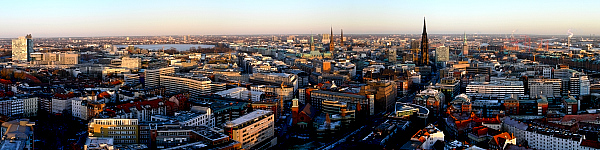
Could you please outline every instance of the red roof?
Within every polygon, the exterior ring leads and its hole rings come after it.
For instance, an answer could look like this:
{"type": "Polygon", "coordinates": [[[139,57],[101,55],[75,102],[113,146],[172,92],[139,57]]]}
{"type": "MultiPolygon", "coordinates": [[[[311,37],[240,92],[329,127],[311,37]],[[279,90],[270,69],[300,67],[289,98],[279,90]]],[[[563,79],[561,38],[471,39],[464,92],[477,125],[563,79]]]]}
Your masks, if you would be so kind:
{"type": "Polygon", "coordinates": [[[572,121],[579,122],[596,121],[598,120],[596,119],[600,119],[600,114],[582,114],[578,115],[566,115],[559,121],[564,122],[574,122],[572,121]]]}
{"type": "Polygon", "coordinates": [[[582,146],[589,147],[597,149],[600,149],[600,142],[595,140],[591,140],[586,139],[582,140],[582,141],[580,145],[582,146]]]}

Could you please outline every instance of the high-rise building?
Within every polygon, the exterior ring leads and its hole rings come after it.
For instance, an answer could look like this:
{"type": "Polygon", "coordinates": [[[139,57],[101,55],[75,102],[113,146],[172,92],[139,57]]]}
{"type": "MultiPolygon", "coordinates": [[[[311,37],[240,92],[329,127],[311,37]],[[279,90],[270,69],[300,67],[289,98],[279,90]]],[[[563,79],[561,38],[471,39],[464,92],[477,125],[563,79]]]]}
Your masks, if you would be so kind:
{"type": "Polygon", "coordinates": [[[421,60],[420,65],[429,65],[429,57],[428,53],[429,49],[429,44],[426,30],[426,26],[425,17],[424,19],[424,23],[422,36],[421,43],[421,60]]]}
{"type": "Polygon", "coordinates": [[[463,56],[467,56],[469,53],[469,47],[467,43],[467,37],[465,32],[464,35],[463,44],[463,48],[462,50],[463,56]]]}
{"type": "Polygon", "coordinates": [[[20,37],[17,39],[13,39],[12,42],[12,60],[15,61],[21,61],[23,62],[30,61],[30,55],[33,51],[33,42],[31,34],[28,34],[28,35],[24,37],[20,37]]]}
{"type": "Polygon", "coordinates": [[[449,59],[449,47],[441,46],[436,48],[436,62],[447,62],[449,59]]]}

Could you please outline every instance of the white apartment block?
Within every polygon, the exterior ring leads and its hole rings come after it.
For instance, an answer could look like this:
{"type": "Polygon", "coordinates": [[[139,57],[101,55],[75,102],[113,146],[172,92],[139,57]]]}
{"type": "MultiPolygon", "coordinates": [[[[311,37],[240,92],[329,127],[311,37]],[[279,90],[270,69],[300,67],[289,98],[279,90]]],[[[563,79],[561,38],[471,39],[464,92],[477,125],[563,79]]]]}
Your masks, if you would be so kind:
{"type": "Polygon", "coordinates": [[[148,87],[160,86],[161,84],[161,77],[162,75],[173,74],[175,71],[175,67],[165,67],[167,68],[153,69],[148,69],[144,70],[145,78],[145,85],[148,87]]]}
{"type": "Polygon", "coordinates": [[[274,124],[274,115],[271,111],[261,110],[257,110],[231,121],[227,122],[224,129],[226,134],[230,136],[234,140],[239,141],[242,145],[242,149],[266,149],[277,144],[277,138],[275,137],[274,124]],[[259,145],[259,144],[268,141],[268,143],[259,145]]]}
{"type": "MultiPolygon", "coordinates": [[[[163,86],[167,89],[166,90],[167,93],[172,92],[176,92],[187,91],[190,93],[191,97],[197,97],[201,95],[207,95],[211,93],[211,83],[212,81],[208,78],[204,77],[184,76],[182,76],[160,75],[161,82],[159,85],[163,86]]],[[[148,84],[145,85],[148,86],[148,84]]]]}
{"type": "Polygon", "coordinates": [[[52,113],[64,113],[62,112],[66,110],[66,111],[71,112],[72,102],[71,104],[72,99],[66,99],[52,98],[52,113]]]}
{"type": "Polygon", "coordinates": [[[37,116],[38,104],[38,97],[23,97],[25,98],[20,98],[23,102],[23,112],[24,117],[30,117],[37,116]]]}
{"type": "Polygon", "coordinates": [[[520,95],[525,94],[524,91],[524,87],[522,82],[520,81],[503,81],[497,82],[473,82],[466,86],[466,94],[470,96],[474,96],[482,94],[493,94],[497,95],[502,98],[506,95],[515,94],[520,95]]]}

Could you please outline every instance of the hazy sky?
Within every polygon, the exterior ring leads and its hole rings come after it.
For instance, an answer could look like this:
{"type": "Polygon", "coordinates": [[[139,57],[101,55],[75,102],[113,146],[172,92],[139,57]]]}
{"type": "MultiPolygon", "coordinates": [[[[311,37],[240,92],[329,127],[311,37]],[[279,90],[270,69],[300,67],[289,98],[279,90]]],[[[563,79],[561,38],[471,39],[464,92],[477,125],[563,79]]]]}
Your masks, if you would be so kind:
{"type": "Polygon", "coordinates": [[[13,0],[1,2],[0,17],[0,37],[9,38],[21,36],[30,33],[35,37],[93,36],[175,35],[238,34],[298,34],[319,33],[328,33],[331,25],[337,35],[342,27],[347,34],[379,33],[386,34],[421,33],[423,16],[427,17],[428,33],[433,34],[459,33],[508,34],[515,30],[515,34],[542,34],[565,35],[570,28],[576,35],[600,34],[600,8],[600,1],[548,0],[462,0],[458,1],[438,0],[423,0],[405,1],[397,0],[383,1],[365,0],[361,1],[347,0],[342,1],[308,0],[276,0],[272,1],[252,0],[210,0],[204,1],[188,0],[102,0],[92,1],[84,0],[62,1],[19,1],[13,0]]]}

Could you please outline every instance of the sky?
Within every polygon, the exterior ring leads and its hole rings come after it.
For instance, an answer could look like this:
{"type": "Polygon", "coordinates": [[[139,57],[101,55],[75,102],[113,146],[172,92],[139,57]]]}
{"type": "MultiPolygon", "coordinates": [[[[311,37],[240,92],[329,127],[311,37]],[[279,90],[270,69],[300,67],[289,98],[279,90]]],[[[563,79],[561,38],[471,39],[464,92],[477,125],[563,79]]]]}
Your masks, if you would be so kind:
{"type": "Polygon", "coordinates": [[[0,2],[0,38],[13,38],[30,34],[36,37],[79,37],[102,36],[142,36],[165,35],[237,35],[260,34],[293,34],[328,33],[331,26],[334,30],[334,34],[339,34],[341,28],[347,34],[413,34],[422,32],[423,16],[427,21],[428,34],[475,34],[511,34],[514,30],[516,34],[566,35],[569,29],[576,35],[600,35],[600,9],[596,9],[600,1],[590,0],[572,0],[568,1],[548,0],[460,0],[456,1],[440,0],[367,0],[360,1],[350,0],[331,1],[321,0],[211,0],[92,0],[20,1],[13,0],[0,2]]]}

